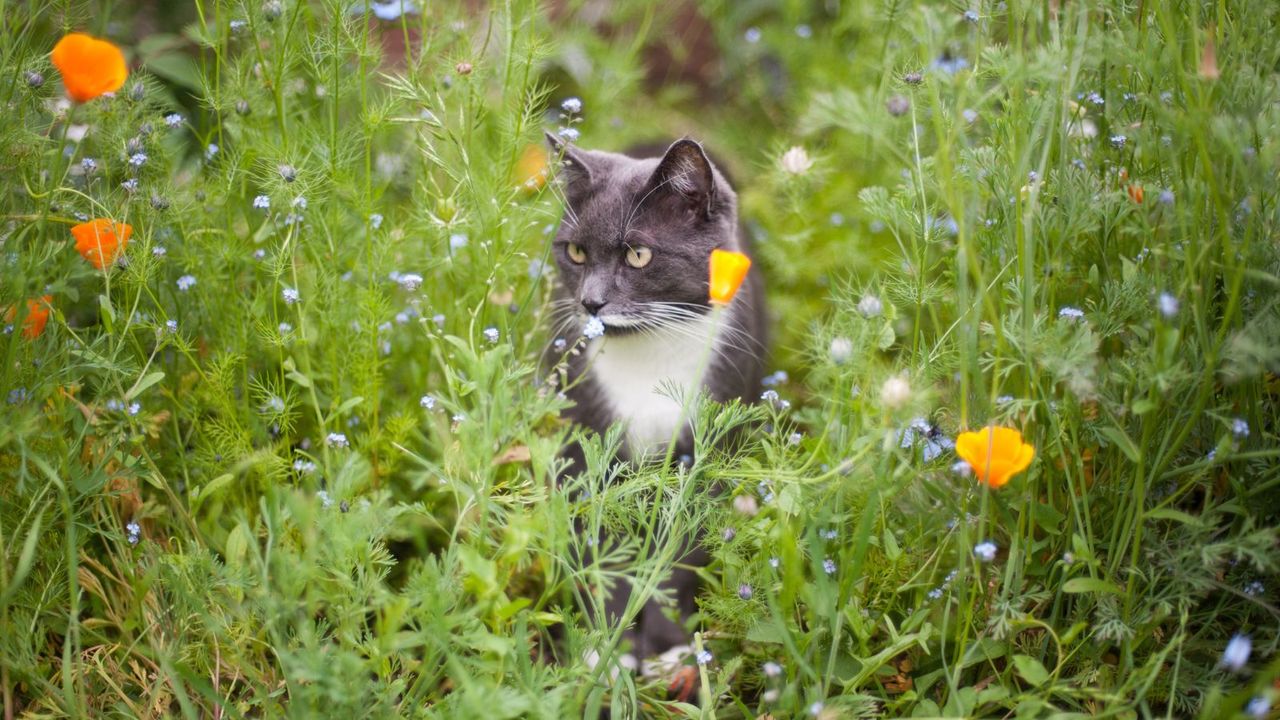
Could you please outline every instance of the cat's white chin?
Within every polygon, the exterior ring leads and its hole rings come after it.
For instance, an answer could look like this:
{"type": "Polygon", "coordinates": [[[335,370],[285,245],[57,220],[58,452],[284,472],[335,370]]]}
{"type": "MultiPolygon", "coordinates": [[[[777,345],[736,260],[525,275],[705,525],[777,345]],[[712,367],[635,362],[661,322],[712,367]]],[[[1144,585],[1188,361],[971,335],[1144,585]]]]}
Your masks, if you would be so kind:
{"type": "Polygon", "coordinates": [[[637,328],[642,326],[646,323],[642,319],[616,314],[605,314],[597,317],[607,328],[637,328]]]}

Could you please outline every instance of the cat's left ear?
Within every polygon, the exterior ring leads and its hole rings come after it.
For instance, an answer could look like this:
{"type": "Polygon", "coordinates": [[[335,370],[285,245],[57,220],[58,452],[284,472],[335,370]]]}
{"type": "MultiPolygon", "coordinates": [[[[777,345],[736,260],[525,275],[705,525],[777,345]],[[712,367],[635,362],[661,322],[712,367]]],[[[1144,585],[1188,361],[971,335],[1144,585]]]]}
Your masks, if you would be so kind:
{"type": "Polygon", "coordinates": [[[699,143],[688,138],[679,139],[669,147],[649,182],[649,186],[654,192],[667,191],[681,198],[707,219],[713,214],[716,198],[714,174],[711,162],[699,143]]]}

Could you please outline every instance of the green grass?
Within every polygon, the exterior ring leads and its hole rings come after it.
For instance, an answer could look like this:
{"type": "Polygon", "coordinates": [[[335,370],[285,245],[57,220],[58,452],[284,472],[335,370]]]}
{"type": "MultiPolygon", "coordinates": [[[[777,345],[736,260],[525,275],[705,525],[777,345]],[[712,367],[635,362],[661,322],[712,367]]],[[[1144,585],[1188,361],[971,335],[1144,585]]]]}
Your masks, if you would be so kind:
{"type": "Polygon", "coordinates": [[[595,717],[601,707],[671,716],[662,683],[608,672],[623,627],[600,622],[592,589],[630,579],[651,595],[686,537],[701,530],[712,558],[694,630],[712,655],[693,716],[1222,718],[1241,715],[1256,697],[1278,703],[1280,620],[1280,213],[1280,8],[1271,3],[977,3],[901,3],[698,3],[719,46],[715,87],[644,83],[645,45],[673,42],[668,10],[618,0],[608,30],[594,28],[577,2],[562,17],[526,1],[470,12],[459,3],[430,3],[426,13],[368,22],[347,3],[195,1],[195,5],[2,2],[0,44],[0,309],[49,293],[55,310],[40,338],[23,338],[21,312],[0,340],[0,682],[5,717],[595,717]],[[724,407],[698,402],[697,460],[689,470],[651,466],[610,471],[611,438],[583,438],[591,470],[557,485],[557,450],[574,433],[540,363],[551,274],[537,272],[562,206],[554,187],[522,189],[518,162],[568,96],[582,98],[581,145],[609,149],[689,134],[706,143],[734,175],[769,293],[779,403],[724,407]],[[119,93],[68,109],[48,51],[74,28],[111,38],[131,57],[132,76],[119,93]],[[959,472],[944,439],[993,423],[1019,428],[1038,451],[1030,469],[996,491],[959,472]],[[132,224],[127,266],[98,272],[75,252],[68,227],[88,216],[132,224]],[[1229,639],[1249,635],[1253,655],[1238,673],[1221,663],[1229,639]],[[779,158],[796,145],[816,160],[806,174],[784,173],[779,158]],[[718,453],[717,437],[745,428],[743,448],[718,453]],[[895,376],[911,386],[904,399],[881,392],[895,376]],[[937,429],[930,440],[906,431],[918,417],[937,429]],[[984,540],[999,548],[991,563],[973,553],[984,540]],[[381,48],[410,39],[408,57],[381,48]],[[587,547],[602,527],[615,543],[587,547]]]}

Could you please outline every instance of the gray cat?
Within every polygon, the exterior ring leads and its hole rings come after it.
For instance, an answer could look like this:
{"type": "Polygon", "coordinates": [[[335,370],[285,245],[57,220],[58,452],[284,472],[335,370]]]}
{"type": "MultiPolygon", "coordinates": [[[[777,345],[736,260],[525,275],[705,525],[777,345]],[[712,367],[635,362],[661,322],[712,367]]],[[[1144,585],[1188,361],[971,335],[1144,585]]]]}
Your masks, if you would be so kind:
{"type": "MultiPolygon", "coordinates": [[[[563,161],[558,178],[566,199],[565,216],[552,243],[559,279],[554,303],[557,326],[573,339],[594,317],[604,333],[587,341],[582,351],[568,356],[567,377],[572,421],[603,434],[616,423],[626,427],[619,459],[633,461],[690,455],[693,451],[688,419],[671,386],[688,396],[701,387],[717,402],[740,398],[748,402],[759,398],[765,351],[763,290],[759,270],[754,267],[719,322],[713,322],[708,295],[710,254],[715,249],[748,252],[748,242],[737,216],[737,197],[730,184],[695,140],[678,139],[658,157],[639,158],[578,148],[547,135],[553,151],[563,161]]],[[[683,631],[651,602],[637,619],[632,652],[641,660],[688,641],[683,631]]],[[[670,582],[683,619],[695,610],[696,576],[692,570],[676,568],[670,582]]],[[[682,687],[672,686],[673,694],[687,699],[695,688],[687,676],[682,687]]],[[[696,549],[685,560],[685,564],[701,564],[696,549]]],[[[625,598],[612,598],[611,608],[625,606],[625,598]]],[[[567,454],[576,463],[582,462],[572,447],[567,454]]],[[[558,363],[563,351],[552,351],[550,359],[558,363]]]]}

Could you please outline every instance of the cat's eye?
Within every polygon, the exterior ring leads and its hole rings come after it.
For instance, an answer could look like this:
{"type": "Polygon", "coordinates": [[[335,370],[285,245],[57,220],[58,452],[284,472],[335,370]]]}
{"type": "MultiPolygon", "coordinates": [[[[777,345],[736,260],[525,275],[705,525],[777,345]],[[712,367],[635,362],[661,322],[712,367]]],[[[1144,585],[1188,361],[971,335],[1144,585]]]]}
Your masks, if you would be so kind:
{"type": "Polygon", "coordinates": [[[634,246],[628,248],[626,260],[629,265],[634,268],[643,268],[651,261],[653,253],[649,248],[641,246],[634,246]]]}
{"type": "Polygon", "coordinates": [[[583,264],[586,260],[586,251],[580,246],[575,243],[568,243],[567,248],[567,253],[572,262],[576,264],[583,264]]]}

